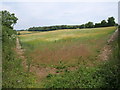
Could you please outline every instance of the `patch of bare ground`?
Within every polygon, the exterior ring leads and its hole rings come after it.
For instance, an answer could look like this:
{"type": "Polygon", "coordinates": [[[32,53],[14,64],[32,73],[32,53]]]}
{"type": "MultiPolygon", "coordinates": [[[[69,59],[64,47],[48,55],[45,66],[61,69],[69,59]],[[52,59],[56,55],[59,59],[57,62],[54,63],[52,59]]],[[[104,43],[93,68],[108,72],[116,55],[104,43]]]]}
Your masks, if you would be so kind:
{"type": "Polygon", "coordinates": [[[37,77],[38,77],[39,81],[43,79],[49,74],[56,74],[56,68],[44,67],[31,66],[30,68],[30,72],[34,72],[37,77]]]}
{"type": "Polygon", "coordinates": [[[108,41],[107,40],[107,45],[105,45],[103,49],[101,51],[100,55],[98,56],[100,59],[100,60],[104,61],[109,59],[109,57],[112,53],[112,48],[111,44],[118,36],[118,28],[110,37],[108,41]]]}

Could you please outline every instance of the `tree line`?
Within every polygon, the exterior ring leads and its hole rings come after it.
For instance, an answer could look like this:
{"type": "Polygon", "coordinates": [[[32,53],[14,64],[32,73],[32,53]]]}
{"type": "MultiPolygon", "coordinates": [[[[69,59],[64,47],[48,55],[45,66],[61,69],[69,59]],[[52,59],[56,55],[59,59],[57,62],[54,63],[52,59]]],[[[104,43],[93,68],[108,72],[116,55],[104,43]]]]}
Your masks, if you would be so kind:
{"type": "Polygon", "coordinates": [[[114,17],[109,17],[106,22],[106,20],[102,20],[100,23],[96,23],[94,24],[93,22],[89,22],[84,24],[78,25],[61,25],[51,26],[37,27],[31,27],[27,30],[30,31],[49,31],[63,29],[77,29],[88,28],[92,28],[103,27],[114,26],[119,25],[115,22],[115,18],[114,17]]]}

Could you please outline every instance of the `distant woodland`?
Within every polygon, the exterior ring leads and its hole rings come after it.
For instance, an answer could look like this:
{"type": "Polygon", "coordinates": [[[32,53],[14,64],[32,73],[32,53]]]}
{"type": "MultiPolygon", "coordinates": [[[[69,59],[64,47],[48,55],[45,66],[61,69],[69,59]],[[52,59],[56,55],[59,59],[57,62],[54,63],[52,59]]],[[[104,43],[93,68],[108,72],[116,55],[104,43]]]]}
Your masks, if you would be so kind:
{"type": "Polygon", "coordinates": [[[89,22],[85,24],[77,25],[61,25],[51,26],[37,27],[31,27],[27,30],[30,31],[50,31],[54,30],[67,29],[78,29],[87,28],[91,28],[104,27],[112,26],[116,26],[119,25],[115,22],[115,18],[113,17],[108,17],[107,22],[106,20],[102,20],[100,23],[96,23],[94,24],[93,22],[89,22]]]}

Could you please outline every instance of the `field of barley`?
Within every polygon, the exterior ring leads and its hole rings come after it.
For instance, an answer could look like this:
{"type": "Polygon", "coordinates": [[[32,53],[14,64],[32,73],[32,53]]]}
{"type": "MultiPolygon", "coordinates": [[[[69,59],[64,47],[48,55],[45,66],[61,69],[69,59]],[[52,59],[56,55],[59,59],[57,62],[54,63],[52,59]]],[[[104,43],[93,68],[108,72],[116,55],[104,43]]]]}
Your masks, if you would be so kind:
{"type": "Polygon", "coordinates": [[[26,31],[21,31],[19,36],[22,47],[26,50],[25,51],[26,56],[28,56],[32,58],[32,64],[42,65],[49,66],[53,65],[57,65],[60,61],[65,63],[66,65],[71,66],[75,66],[76,64],[86,62],[86,64],[90,64],[94,63],[94,61],[98,60],[98,53],[99,55],[101,50],[107,42],[108,39],[116,29],[116,27],[108,27],[104,28],[100,28],[84,29],[70,29],[45,32],[36,32],[38,33],[26,31]]]}

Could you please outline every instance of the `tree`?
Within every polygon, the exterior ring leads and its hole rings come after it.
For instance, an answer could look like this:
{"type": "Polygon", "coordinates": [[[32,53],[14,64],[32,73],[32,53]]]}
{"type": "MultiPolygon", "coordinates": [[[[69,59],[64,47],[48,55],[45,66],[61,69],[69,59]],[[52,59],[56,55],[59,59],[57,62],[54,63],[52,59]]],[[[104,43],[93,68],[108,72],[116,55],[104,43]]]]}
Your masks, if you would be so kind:
{"type": "Polygon", "coordinates": [[[104,20],[102,20],[101,23],[101,27],[106,27],[107,26],[107,22],[104,20]]]}
{"type": "Polygon", "coordinates": [[[9,12],[5,10],[6,11],[1,11],[2,13],[2,25],[4,25],[8,27],[13,28],[13,27],[17,22],[18,18],[14,16],[16,15],[14,13],[10,14],[9,12]]]}
{"type": "Polygon", "coordinates": [[[85,28],[85,24],[83,24],[79,26],[81,27],[79,28],[85,28]]]}
{"type": "Polygon", "coordinates": [[[95,27],[101,27],[101,23],[95,23],[95,27]]]}
{"type": "Polygon", "coordinates": [[[85,28],[93,28],[94,26],[93,22],[89,22],[85,24],[85,28]]]}
{"type": "Polygon", "coordinates": [[[108,21],[108,26],[114,26],[115,24],[115,20],[114,22],[115,18],[113,17],[109,17],[107,21],[108,21]]]}

